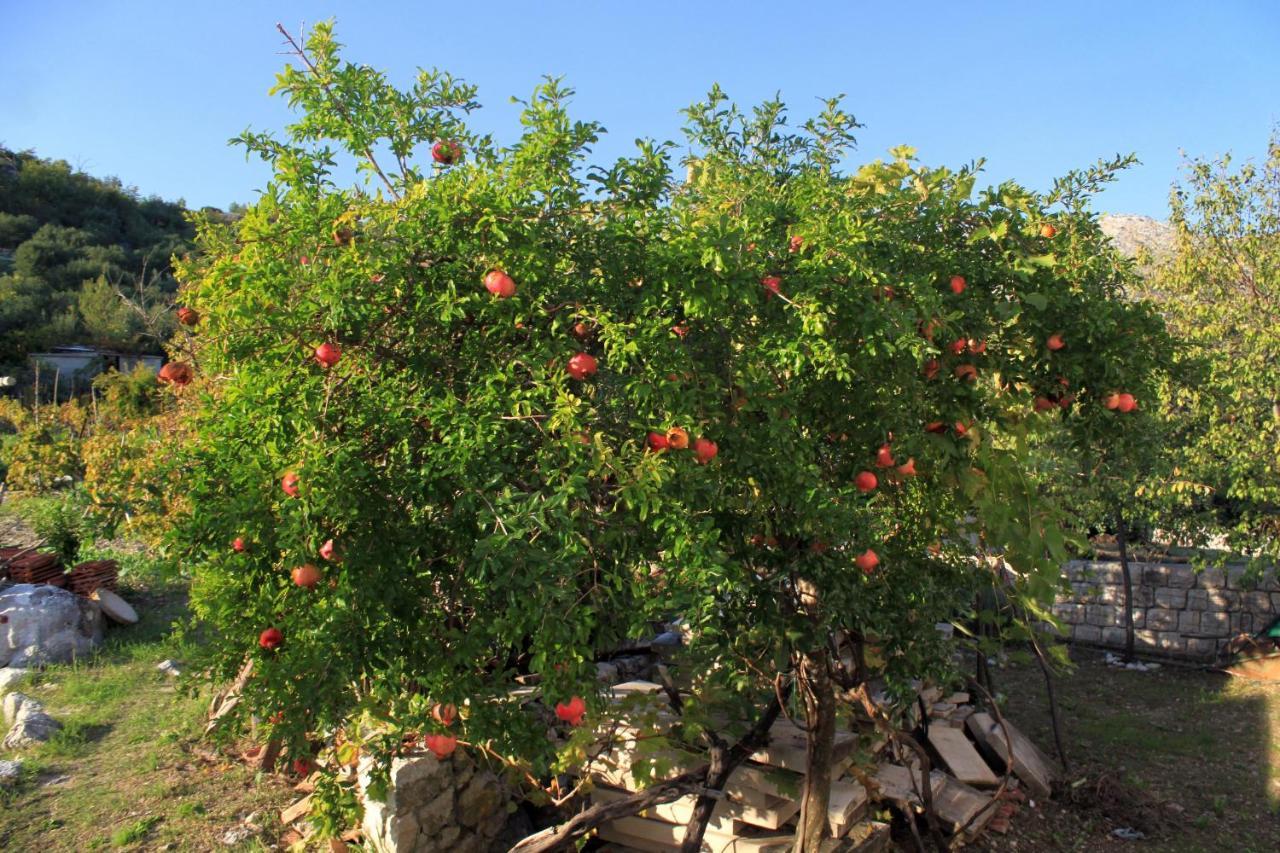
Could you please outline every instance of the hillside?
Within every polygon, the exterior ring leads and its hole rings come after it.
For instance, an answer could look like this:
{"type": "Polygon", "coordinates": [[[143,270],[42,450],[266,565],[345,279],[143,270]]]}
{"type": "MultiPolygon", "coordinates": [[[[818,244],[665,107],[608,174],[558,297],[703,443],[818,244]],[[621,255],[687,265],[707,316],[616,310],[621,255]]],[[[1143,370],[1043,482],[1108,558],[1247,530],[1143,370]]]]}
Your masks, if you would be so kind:
{"type": "Polygon", "coordinates": [[[1123,214],[1103,214],[1099,220],[1101,228],[1112,240],[1119,251],[1128,256],[1135,256],[1140,248],[1144,248],[1154,256],[1159,257],[1172,252],[1174,239],[1173,227],[1165,222],[1141,215],[1123,214]]]}
{"type": "Polygon", "coordinates": [[[21,366],[29,351],[59,344],[88,343],[134,352],[159,351],[159,341],[171,331],[165,328],[176,283],[170,274],[169,258],[189,247],[193,232],[182,204],[151,197],[146,199],[114,178],[102,179],[77,171],[66,162],[43,159],[31,152],[15,152],[0,148],[0,370],[21,366]],[[128,293],[133,306],[120,297],[128,293]]]}

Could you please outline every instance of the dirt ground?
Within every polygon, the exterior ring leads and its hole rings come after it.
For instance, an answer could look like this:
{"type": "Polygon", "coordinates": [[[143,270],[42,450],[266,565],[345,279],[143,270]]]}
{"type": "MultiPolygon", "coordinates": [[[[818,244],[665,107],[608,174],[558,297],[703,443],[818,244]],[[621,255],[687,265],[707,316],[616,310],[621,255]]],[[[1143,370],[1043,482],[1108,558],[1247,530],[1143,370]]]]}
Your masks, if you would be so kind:
{"type": "MultiPolygon", "coordinates": [[[[1248,682],[1219,673],[1167,665],[1149,673],[1108,666],[1098,652],[1072,648],[1076,670],[1055,680],[1064,721],[1065,744],[1072,770],[1063,789],[1052,801],[1021,810],[1007,835],[990,834],[968,849],[983,851],[1081,851],[1137,849],[1175,853],[1273,853],[1280,848],[1280,685],[1248,682]]],[[[1034,664],[1008,666],[995,672],[997,690],[1008,697],[1005,714],[1051,756],[1056,756],[1042,676],[1034,664]]]]}

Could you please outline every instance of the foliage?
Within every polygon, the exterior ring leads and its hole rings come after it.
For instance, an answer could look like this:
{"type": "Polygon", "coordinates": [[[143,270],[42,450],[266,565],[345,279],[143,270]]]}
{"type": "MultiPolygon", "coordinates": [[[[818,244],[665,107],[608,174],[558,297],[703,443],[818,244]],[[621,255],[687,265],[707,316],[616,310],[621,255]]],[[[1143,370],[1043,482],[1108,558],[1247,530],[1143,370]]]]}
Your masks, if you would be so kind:
{"type": "Polygon", "coordinates": [[[1280,349],[1280,134],[1273,133],[1265,160],[1235,165],[1230,157],[1187,162],[1184,183],[1175,188],[1170,200],[1177,247],[1172,257],[1157,265],[1148,287],[1170,324],[1202,362],[1204,373],[1198,382],[1175,384],[1166,390],[1170,429],[1175,430],[1180,488],[1160,491],[1188,513],[1201,534],[1224,531],[1229,547],[1250,557],[1255,568],[1273,564],[1280,555],[1280,389],[1276,376],[1275,355],[1280,349]]]}
{"type": "Polygon", "coordinates": [[[0,171],[0,315],[0,367],[21,365],[30,350],[83,339],[125,350],[158,352],[160,341],[114,290],[128,280],[138,291],[134,301],[147,305],[169,305],[177,285],[169,271],[170,256],[185,251],[193,234],[182,205],[141,196],[115,179],[97,179],[75,170],[66,162],[45,160],[29,152],[0,152],[13,166],[0,171]]]}
{"type": "Polygon", "coordinates": [[[183,504],[182,490],[172,487],[168,479],[172,469],[172,460],[180,434],[170,412],[149,416],[140,416],[105,425],[84,441],[81,450],[84,466],[84,484],[92,503],[91,511],[96,522],[107,532],[124,534],[154,545],[167,529],[170,514],[183,504]]]}
{"type": "Polygon", "coordinates": [[[7,464],[6,481],[15,490],[41,492],[74,482],[82,476],[82,465],[79,454],[79,436],[65,425],[47,422],[35,424],[20,434],[5,451],[7,464]]]}
{"type": "Polygon", "coordinates": [[[162,399],[154,372],[140,363],[132,371],[125,373],[110,371],[95,377],[92,386],[96,396],[96,407],[99,428],[114,428],[137,418],[144,418],[159,414],[162,408],[162,399]]]}
{"type": "Polygon", "coordinates": [[[83,542],[92,542],[94,529],[89,519],[85,497],[81,491],[73,491],[62,496],[41,498],[28,498],[19,503],[19,511],[48,548],[60,554],[65,565],[70,566],[78,560],[83,542]]]}
{"type": "Polygon", "coordinates": [[[200,222],[200,254],[180,265],[184,300],[203,316],[188,353],[201,372],[179,396],[191,432],[178,478],[190,508],[172,541],[194,566],[193,608],[213,633],[211,673],[229,678],[249,655],[256,665],[239,711],[279,716],[270,731],[298,747],[331,730],[384,764],[407,734],[438,730],[433,703],[459,705],[458,734],[538,776],[580,759],[593,732],[583,727],[558,750],[542,719],[508,694],[514,675],[533,673],[548,705],[578,694],[598,713],[595,656],[678,615],[692,636],[680,662],[684,727],[661,736],[693,741],[723,713],[745,718],[805,661],[851,688],[876,675],[905,698],[911,677],[948,674],[951,657],[934,623],[968,618],[976,592],[996,581],[969,538],[1007,560],[1010,597],[1043,619],[1066,551],[1060,512],[1046,500],[1028,446],[1055,418],[1033,413],[1033,398],[1071,388],[1076,402],[1053,417],[1085,420],[1080,434],[1102,436],[1119,422],[1102,401],[1120,385],[1145,389],[1160,322],[1145,304],[1121,300],[1132,270],[1116,259],[1083,206],[1087,179],[1050,200],[1010,183],[974,195],[977,167],[925,168],[906,147],[848,174],[840,169],[858,127],[836,99],[795,130],[779,101],[742,113],[717,89],[688,111],[688,182],[672,184],[672,145],[641,140],[635,155],[603,168],[587,165],[601,127],[568,116],[569,89],[549,79],[522,106],[523,136],[506,148],[466,130],[475,90],[440,72],[422,72],[410,91],[397,90],[375,69],[341,63],[329,25],[318,25],[276,88],[304,112],[284,140],[248,133],[238,140],[275,170],[259,201],[236,223],[200,222]],[[720,455],[701,465],[691,450],[648,451],[648,434],[678,427],[716,442],[720,455]],[[466,156],[450,168],[415,165],[414,150],[435,140],[457,140],[466,156]],[[341,190],[332,145],[359,161],[367,183],[341,190]],[[312,590],[292,585],[289,569],[305,561],[321,566],[325,580],[312,590]],[[496,267],[516,282],[514,297],[495,298],[480,283],[496,267]],[[599,372],[577,379],[565,368],[578,350],[594,356],[599,372]],[[852,664],[826,653],[833,635],[851,638],[852,664]],[[338,346],[342,357],[327,369],[312,354],[321,342],[338,346]],[[271,625],[284,633],[280,649],[260,649],[259,633],[271,625]],[[1056,331],[1074,346],[1050,358],[1043,342],[1056,331]],[[296,498],[280,488],[286,472],[299,478],[296,498]],[[862,470],[879,480],[871,491],[855,485],[862,470]],[[318,556],[332,538],[340,560],[318,556]],[[375,161],[388,148],[397,168],[375,161]],[[855,563],[873,550],[879,566],[855,563]]]}

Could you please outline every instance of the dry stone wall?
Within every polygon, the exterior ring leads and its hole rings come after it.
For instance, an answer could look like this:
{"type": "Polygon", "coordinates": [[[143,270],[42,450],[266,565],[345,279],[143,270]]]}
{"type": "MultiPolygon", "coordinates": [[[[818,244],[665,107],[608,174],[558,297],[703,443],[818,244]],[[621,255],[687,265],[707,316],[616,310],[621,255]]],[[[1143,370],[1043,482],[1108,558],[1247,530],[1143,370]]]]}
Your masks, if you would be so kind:
{"type": "MultiPolygon", "coordinates": [[[[1280,612],[1280,583],[1273,572],[1255,584],[1247,582],[1240,568],[1209,568],[1200,571],[1189,565],[1142,563],[1131,563],[1135,648],[1138,652],[1203,663],[1212,662],[1231,637],[1265,629],[1280,612]]],[[[1118,562],[1073,561],[1064,568],[1072,591],[1060,595],[1053,612],[1063,624],[1064,637],[1076,642],[1116,649],[1125,647],[1123,570],[1118,562]]]]}

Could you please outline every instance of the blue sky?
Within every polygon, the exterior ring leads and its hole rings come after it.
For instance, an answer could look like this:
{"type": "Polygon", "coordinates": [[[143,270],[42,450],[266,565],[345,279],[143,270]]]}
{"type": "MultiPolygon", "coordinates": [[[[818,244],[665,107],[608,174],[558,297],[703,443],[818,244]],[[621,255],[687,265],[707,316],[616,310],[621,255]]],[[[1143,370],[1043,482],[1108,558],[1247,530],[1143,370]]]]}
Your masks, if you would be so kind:
{"type": "Polygon", "coordinates": [[[1259,156],[1280,114],[1280,4],[1272,0],[1009,2],[825,3],[451,2],[64,2],[0,2],[0,144],[66,160],[96,175],[114,175],[145,193],[183,199],[195,206],[250,201],[266,179],[264,169],[224,143],[244,128],[279,129],[289,118],[284,104],[265,95],[284,58],[275,22],[297,32],[306,24],[334,16],[348,59],[384,69],[404,83],[418,66],[444,68],[481,86],[478,127],[509,141],[518,129],[512,95],[526,96],[543,74],[564,75],[577,92],[575,114],[603,123],[610,133],[596,149],[602,161],[627,152],[636,136],[679,139],[680,111],[717,82],[738,102],[749,105],[780,91],[799,120],[825,95],[844,92],[849,110],[863,123],[857,157],[869,161],[896,144],[913,144],[927,163],[957,165],[985,156],[990,183],[1010,178],[1046,190],[1054,176],[1119,152],[1133,151],[1143,160],[1099,200],[1099,209],[1163,217],[1183,152],[1194,155],[1259,156]]]}

